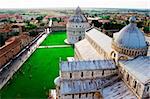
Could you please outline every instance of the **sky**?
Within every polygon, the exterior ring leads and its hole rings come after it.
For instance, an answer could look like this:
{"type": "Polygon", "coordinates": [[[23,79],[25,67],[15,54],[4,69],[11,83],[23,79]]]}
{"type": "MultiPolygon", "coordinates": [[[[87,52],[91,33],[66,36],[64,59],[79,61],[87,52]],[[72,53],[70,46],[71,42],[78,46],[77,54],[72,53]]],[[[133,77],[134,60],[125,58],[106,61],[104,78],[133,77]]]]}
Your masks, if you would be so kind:
{"type": "Polygon", "coordinates": [[[150,9],[150,0],[0,0],[0,8],[49,8],[66,7],[76,7],[78,6],[83,7],[87,7],[104,8],[139,8],[150,9]]]}

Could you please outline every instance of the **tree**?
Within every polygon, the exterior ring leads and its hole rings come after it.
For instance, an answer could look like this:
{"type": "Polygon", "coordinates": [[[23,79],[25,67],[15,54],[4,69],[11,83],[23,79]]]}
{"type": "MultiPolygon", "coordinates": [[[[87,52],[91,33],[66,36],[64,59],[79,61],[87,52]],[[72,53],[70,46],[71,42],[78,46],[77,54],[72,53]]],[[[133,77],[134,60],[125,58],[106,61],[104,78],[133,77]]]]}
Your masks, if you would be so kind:
{"type": "Polygon", "coordinates": [[[143,22],[137,22],[137,26],[138,28],[142,28],[143,26],[143,22]]]}
{"type": "Polygon", "coordinates": [[[28,23],[25,27],[26,30],[32,30],[37,28],[37,26],[33,24],[28,23]]]}
{"type": "Polygon", "coordinates": [[[30,31],[29,34],[30,36],[34,36],[38,35],[38,32],[34,31],[30,31]]]}
{"type": "Polygon", "coordinates": [[[44,17],[42,16],[40,16],[35,19],[37,20],[43,20],[44,17]]]}
{"type": "Polygon", "coordinates": [[[146,33],[149,33],[150,31],[150,27],[144,27],[143,31],[146,33]]]}
{"type": "Polygon", "coordinates": [[[102,23],[98,22],[98,20],[92,20],[91,24],[95,24],[93,25],[98,28],[102,26],[102,23]]]}

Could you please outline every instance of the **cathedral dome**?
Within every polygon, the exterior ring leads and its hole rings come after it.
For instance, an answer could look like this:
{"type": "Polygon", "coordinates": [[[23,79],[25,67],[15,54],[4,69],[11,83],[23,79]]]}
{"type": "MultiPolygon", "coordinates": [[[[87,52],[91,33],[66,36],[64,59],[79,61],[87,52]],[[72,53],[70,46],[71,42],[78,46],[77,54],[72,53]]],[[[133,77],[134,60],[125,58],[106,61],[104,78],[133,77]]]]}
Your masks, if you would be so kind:
{"type": "Polygon", "coordinates": [[[120,46],[130,48],[136,49],[143,48],[147,46],[146,43],[144,35],[145,34],[141,32],[138,28],[135,23],[136,20],[135,17],[132,16],[129,20],[130,22],[130,24],[126,26],[122,29],[120,31],[118,36],[115,40],[116,43],[120,46]]]}
{"type": "Polygon", "coordinates": [[[114,49],[119,52],[127,55],[131,56],[146,55],[147,51],[147,47],[148,49],[147,45],[144,35],[144,33],[140,31],[136,25],[136,19],[133,15],[131,18],[130,16],[129,22],[130,20],[130,24],[129,24],[119,31],[119,32],[116,38],[114,38],[114,40],[112,44],[113,49],[114,49]]]}
{"type": "Polygon", "coordinates": [[[77,7],[74,15],[69,18],[69,22],[78,23],[87,22],[87,19],[83,14],[80,8],[81,7],[77,7]]]}

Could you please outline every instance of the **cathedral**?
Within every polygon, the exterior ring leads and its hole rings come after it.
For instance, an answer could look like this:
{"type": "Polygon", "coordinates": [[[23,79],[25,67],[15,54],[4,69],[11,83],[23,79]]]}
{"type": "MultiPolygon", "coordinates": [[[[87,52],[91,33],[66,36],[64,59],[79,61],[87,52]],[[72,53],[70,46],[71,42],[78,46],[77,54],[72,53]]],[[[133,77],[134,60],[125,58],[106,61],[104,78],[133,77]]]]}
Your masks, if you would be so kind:
{"type": "MultiPolygon", "coordinates": [[[[111,38],[98,30],[97,28],[91,28],[86,30],[84,39],[83,39],[78,42],[77,41],[73,42],[75,46],[75,54],[73,58],[67,61],[60,61],[60,65],[59,76],[54,81],[56,85],[56,98],[59,99],[150,99],[150,56],[147,54],[148,50],[148,44],[144,37],[144,33],[140,31],[136,25],[136,18],[133,16],[129,19],[130,23],[122,29],[111,38]]],[[[68,19],[74,22],[75,20],[68,19]]]]}

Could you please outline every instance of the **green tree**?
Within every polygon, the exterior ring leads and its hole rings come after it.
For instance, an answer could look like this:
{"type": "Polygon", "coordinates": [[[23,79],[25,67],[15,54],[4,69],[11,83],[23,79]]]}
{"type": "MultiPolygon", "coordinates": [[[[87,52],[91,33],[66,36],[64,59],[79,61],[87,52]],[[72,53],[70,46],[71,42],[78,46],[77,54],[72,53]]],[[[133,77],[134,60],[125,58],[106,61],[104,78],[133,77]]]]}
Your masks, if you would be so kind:
{"type": "Polygon", "coordinates": [[[150,32],[150,27],[144,27],[143,31],[146,33],[150,32]]]}
{"type": "Polygon", "coordinates": [[[28,23],[25,27],[25,30],[32,30],[37,28],[37,26],[33,24],[28,23]]]}
{"type": "Polygon", "coordinates": [[[30,36],[34,36],[38,35],[38,32],[34,31],[30,31],[29,34],[30,36]]]}
{"type": "Polygon", "coordinates": [[[102,26],[102,23],[98,22],[98,20],[92,20],[91,24],[95,24],[93,25],[98,28],[102,26]]]}
{"type": "Polygon", "coordinates": [[[39,21],[43,20],[44,17],[42,16],[40,16],[35,19],[39,21]]]}

